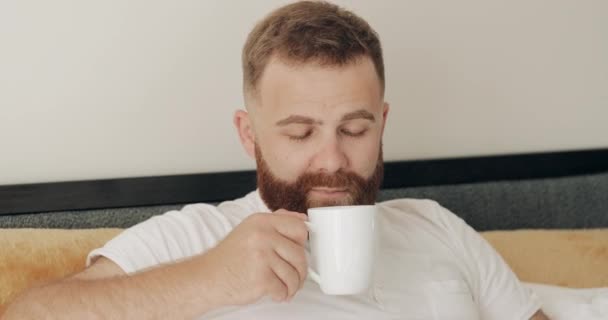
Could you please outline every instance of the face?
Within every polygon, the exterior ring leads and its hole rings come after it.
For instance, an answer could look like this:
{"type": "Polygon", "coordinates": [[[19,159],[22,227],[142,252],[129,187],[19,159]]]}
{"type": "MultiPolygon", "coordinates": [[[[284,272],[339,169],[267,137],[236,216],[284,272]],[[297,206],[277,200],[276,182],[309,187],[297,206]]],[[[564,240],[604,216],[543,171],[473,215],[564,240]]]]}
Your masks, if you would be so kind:
{"type": "Polygon", "coordinates": [[[283,209],[305,213],[309,207],[337,205],[373,204],[382,179],[382,136],[389,107],[383,100],[382,90],[371,59],[362,58],[345,66],[330,67],[314,64],[292,65],[274,59],[269,62],[258,84],[257,96],[248,100],[248,112],[238,110],[235,116],[235,123],[245,150],[256,159],[258,170],[258,185],[261,196],[271,210],[283,209]]]}

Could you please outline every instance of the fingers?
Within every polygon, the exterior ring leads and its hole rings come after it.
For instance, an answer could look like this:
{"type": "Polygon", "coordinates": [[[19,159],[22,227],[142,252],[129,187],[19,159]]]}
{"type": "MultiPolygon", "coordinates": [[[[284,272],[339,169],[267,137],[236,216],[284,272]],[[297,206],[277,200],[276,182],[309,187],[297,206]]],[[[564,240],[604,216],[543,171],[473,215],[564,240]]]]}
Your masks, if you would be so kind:
{"type": "Polygon", "coordinates": [[[300,287],[300,279],[296,269],[276,254],[272,253],[269,258],[269,263],[272,270],[281,283],[281,287],[275,283],[271,283],[269,295],[276,301],[290,300],[295,294],[300,287]]]}
{"type": "Polygon", "coordinates": [[[287,211],[282,211],[278,210],[273,216],[272,222],[273,226],[279,233],[301,245],[305,245],[308,238],[308,229],[304,223],[307,219],[306,215],[291,212],[287,211]]]}
{"type": "Polygon", "coordinates": [[[281,301],[290,300],[302,286],[307,276],[307,262],[304,247],[308,237],[308,230],[305,223],[307,216],[303,214],[284,210],[279,210],[274,213],[262,213],[251,215],[239,226],[246,237],[236,243],[245,247],[245,252],[258,255],[253,257],[255,261],[259,261],[260,268],[253,275],[251,279],[258,289],[264,290],[254,295],[257,297],[261,294],[270,296],[275,301],[281,301]]]}
{"type": "Polygon", "coordinates": [[[276,302],[281,302],[288,298],[288,288],[278,274],[271,269],[269,272],[273,274],[267,278],[269,279],[266,284],[267,291],[266,294],[272,298],[276,302]]]}
{"type": "Polygon", "coordinates": [[[299,281],[297,286],[298,290],[303,284],[307,276],[308,261],[307,261],[304,247],[297,243],[278,234],[276,234],[276,238],[272,239],[274,245],[274,249],[277,255],[283,260],[289,264],[297,273],[299,281]]]}

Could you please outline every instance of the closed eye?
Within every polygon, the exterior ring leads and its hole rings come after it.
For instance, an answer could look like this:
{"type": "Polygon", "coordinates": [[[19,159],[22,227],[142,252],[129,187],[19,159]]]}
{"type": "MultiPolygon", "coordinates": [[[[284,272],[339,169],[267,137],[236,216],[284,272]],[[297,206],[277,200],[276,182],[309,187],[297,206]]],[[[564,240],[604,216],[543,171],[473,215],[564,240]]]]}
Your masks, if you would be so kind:
{"type": "Polygon", "coordinates": [[[363,135],[367,132],[367,129],[362,130],[358,131],[351,131],[344,129],[341,130],[342,134],[343,134],[350,137],[359,137],[363,135]]]}
{"type": "Polygon", "coordinates": [[[294,135],[296,136],[290,135],[288,136],[290,140],[297,141],[302,141],[308,138],[312,134],[312,130],[308,130],[305,134],[301,135],[294,135]]]}

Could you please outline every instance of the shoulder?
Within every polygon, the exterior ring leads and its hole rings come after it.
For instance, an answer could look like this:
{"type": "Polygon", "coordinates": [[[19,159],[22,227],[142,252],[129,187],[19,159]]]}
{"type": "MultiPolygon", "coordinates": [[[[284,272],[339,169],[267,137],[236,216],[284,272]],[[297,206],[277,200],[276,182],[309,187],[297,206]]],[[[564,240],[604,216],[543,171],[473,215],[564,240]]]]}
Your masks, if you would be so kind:
{"type": "Polygon", "coordinates": [[[199,203],[186,205],[178,210],[172,210],[139,223],[125,230],[117,237],[109,241],[107,245],[111,245],[115,243],[123,245],[125,241],[130,243],[136,240],[151,243],[155,242],[164,243],[170,239],[174,242],[180,239],[194,239],[198,242],[203,238],[212,238],[216,240],[226,235],[248,215],[252,213],[253,207],[249,204],[255,202],[251,199],[255,196],[250,194],[242,198],[224,202],[218,205],[199,203]]]}
{"type": "Polygon", "coordinates": [[[259,194],[258,189],[249,193],[243,197],[235,200],[222,202],[217,206],[217,210],[223,214],[233,219],[238,222],[242,221],[243,219],[252,214],[262,212],[269,212],[269,210],[263,202],[259,194]]]}
{"type": "Polygon", "coordinates": [[[462,219],[441,205],[436,201],[429,199],[418,199],[404,198],[402,199],[398,199],[386,201],[377,204],[383,216],[400,219],[412,219],[435,224],[450,224],[454,222],[454,220],[462,220],[462,219]]]}
{"type": "Polygon", "coordinates": [[[168,211],[162,215],[155,217],[150,220],[157,220],[164,223],[168,221],[200,223],[207,223],[215,221],[232,226],[235,226],[248,216],[260,210],[258,200],[258,196],[256,190],[241,198],[222,202],[217,205],[204,203],[189,204],[184,206],[179,210],[168,211]]]}
{"type": "Polygon", "coordinates": [[[255,211],[255,200],[256,194],[252,193],[242,198],[222,203],[217,206],[203,203],[186,205],[179,210],[173,210],[151,218],[125,230],[102,247],[94,250],[88,256],[87,265],[91,264],[94,259],[99,256],[104,256],[119,266],[127,273],[132,273],[153,266],[178,260],[204,252],[214,246],[248,215],[255,211]]]}
{"type": "Polygon", "coordinates": [[[429,237],[446,240],[452,242],[463,234],[467,234],[473,231],[464,220],[446,208],[441,205],[436,201],[428,199],[411,199],[403,198],[382,202],[377,204],[379,208],[379,216],[378,223],[386,230],[390,230],[395,233],[415,235],[421,239],[429,239],[429,237]]]}

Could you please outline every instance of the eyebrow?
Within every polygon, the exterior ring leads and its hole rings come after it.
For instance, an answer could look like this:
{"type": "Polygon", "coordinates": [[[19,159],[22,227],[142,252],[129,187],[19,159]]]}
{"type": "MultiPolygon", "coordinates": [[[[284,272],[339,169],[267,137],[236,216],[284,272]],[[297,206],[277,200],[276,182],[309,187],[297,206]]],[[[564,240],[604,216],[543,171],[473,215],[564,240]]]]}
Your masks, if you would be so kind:
{"type": "Polygon", "coordinates": [[[313,124],[320,124],[323,122],[316,120],[312,119],[312,118],[299,115],[292,115],[288,117],[277,122],[276,123],[277,126],[285,126],[293,123],[304,124],[312,125],[313,124]]]}
{"type": "Polygon", "coordinates": [[[355,119],[365,119],[369,120],[373,122],[375,121],[375,119],[374,115],[367,111],[363,109],[361,109],[344,115],[341,121],[347,121],[355,119]]]}
{"type": "MultiPolygon", "coordinates": [[[[322,121],[318,120],[308,117],[300,115],[292,115],[288,117],[277,122],[276,123],[277,126],[286,126],[293,123],[310,125],[317,124],[319,125],[323,123],[322,121]]],[[[347,114],[342,117],[341,122],[347,121],[355,119],[365,119],[369,120],[373,122],[376,121],[374,115],[363,109],[361,109],[347,114]]]]}

